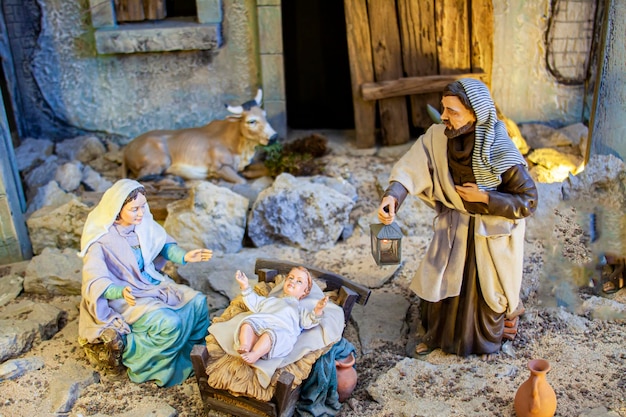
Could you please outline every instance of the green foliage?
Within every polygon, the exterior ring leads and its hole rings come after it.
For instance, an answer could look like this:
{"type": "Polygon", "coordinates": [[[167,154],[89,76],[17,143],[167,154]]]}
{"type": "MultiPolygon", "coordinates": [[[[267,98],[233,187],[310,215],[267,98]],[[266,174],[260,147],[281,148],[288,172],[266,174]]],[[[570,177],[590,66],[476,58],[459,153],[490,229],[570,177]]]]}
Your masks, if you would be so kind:
{"type": "Polygon", "coordinates": [[[286,150],[282,144],[277,142],[273,144],[260,147],[264,155],[264,164],[268,171],[269,175],[275,177],[284,172],[291,174],[295,176],[302,175],[311,175],[319,173],[320,169],[315,163],[313,155],[306,153],[290,152],[286,150]]]}

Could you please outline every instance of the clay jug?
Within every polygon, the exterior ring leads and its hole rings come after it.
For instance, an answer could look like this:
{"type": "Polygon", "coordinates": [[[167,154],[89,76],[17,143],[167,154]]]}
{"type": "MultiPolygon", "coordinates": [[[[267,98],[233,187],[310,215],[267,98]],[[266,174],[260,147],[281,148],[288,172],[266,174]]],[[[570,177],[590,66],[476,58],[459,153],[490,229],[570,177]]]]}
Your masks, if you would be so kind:
{"type": "Polygon", "coordinates": [[[350,355],[343,359],[335,361],[337,380],[337,389],[339,396],[339,401],[343,402],[348,399],[356,386],[357,382],[357,374],[356,370],[353,366],[356,359],[353,352],[350,355]]]}
{"type": "Polygon", "coordinates": [[[531,375],[518,389],[515,396],[514,403],[515,410],[517,417],[551,417],[555,414],[557,403],[555,392],[546,379],[546,374],[550,369],[550,365],[548,361],[541,359],[530,360],[528,365],[531,375]]]}

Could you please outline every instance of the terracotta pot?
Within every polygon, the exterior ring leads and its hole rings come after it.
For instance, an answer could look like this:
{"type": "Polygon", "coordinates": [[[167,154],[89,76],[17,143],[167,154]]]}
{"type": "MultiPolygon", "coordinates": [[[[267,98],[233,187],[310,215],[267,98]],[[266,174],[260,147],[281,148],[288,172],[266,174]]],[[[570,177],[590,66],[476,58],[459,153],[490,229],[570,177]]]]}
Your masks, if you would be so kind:
{"type": "Polygon", "coordinates": [[[335,360],[337,379],[337,389],[339,396],[339,401],[344,402],[350,396],[357,384],[357,373],[354,365],[356,360],[354,355],[352,352],[349,356],[341,360],[335,360]]]}
{"type": "Polygon", "coordinates": [[[541,359],[530,360],[528,365],[531,375],[517,390],[514,401],[515,412],[517,417],[553,417],[556,411],[557,401],[555,392],[546,379],[547,372],[551,369],[548,361],[541,359]]]}

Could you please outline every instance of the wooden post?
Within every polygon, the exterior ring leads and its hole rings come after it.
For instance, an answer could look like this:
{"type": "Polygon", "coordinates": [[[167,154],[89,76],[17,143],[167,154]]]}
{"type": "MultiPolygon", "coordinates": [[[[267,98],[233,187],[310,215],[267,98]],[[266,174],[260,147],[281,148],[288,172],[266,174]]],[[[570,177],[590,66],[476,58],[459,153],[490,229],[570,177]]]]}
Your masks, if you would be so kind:
{"type": "Polygon", "coordinates": [[[370,35],[370,31],[368,23],[366,0],[344,0],[350,70],[351,74],[352,93],[354,112],[354,119],[356,135],[356,147],[361,148],[367,148],[374,147],[376,142],[375,129],[376,118],[375,113],[376,106],[374,101],[364,101],[360,94],[360,85],[365,82],[370,82],[374,81],[370,35]]]}
{"type": "Polygon", "coordinates": [[[471,72],[475,73],[482,72],[486,73],[486,79],[482,79],[488,87],[491,87],[493,59],[493,45],[494,27],[493,4],[492,0],[471,0],[471,72]]]}
{"type": "MultiPolygon", "coordinates": [[[[373,54],[374,70],[376,81],[393,80],[403,76],[401,59],[402,55],[400,43],[395,1],[383,0],[368,0],[368,6],[371,35],[371,42],[373,54]]],[[[405,97],[396,97],[378,101],[383,145],[396,145],[408,142],[409,138],[409,130],[407,110],[405,97]]]]}
{"type": "Polygon", "coordinates": [[[437,0],[435,9],[435,13],[437,25],[437,53],[439,64],[439,74],[443,75],[470,72],[470,44],[468,10],[468,0],[437,0]]]}
{"type": "Polygon", "coordinates": [[[118,23],[123,22],[137,21],[141,21],[145,20],[144,9],[142,0],[115,0],[115,6],[116,20],[118,23]]]}
{"type": "Polygon", "coordinates": [[[163,19],[167,16],[166,9],[166,0],[143,0],[144,4],[144,8],[145,18],[148,20],[159,20],[163,19]]]}
{"type": "MultiPolygon", "coordinates": [[[[398,0],[398,6],[402,45],[402,54],[404,71],[407,77],[416,77],[438,75],[437,51],[435,27],[435,0],[422,0],[418,1],[406,0],[398,0]]],[[[423,94],[411,96],[411,113],[413,126],[425,128],[429,127],[433,122],[426,110],[428,104],[436,108],[440,108],[440,95],[438,90],[436,93],[423,94]]]]}

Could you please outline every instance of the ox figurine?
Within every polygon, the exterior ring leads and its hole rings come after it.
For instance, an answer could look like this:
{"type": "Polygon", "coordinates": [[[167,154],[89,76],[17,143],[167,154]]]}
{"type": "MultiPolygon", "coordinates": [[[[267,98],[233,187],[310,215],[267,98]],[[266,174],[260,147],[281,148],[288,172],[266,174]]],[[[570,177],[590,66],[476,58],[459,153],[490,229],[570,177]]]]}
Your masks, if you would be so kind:
{"type": "Polygon", "coordinates": [[[261,108],[262,90],[259,89],[256,98],[238,106],[225,106],[231,114],[224,120],[215,120],[202,127],[173,130],[156,130],[147,132],[135,138],[125,146],[123,162],[125,177],[131,174],[137,178],[166,174],[176,175],[185,179],[196,179],[219,178],[235,183],[245,182],[244,178],[239,174],[252,160],[257,145],[266,145],[276,140],[278,135],[266,119],[265,111],[261,108]]]}

